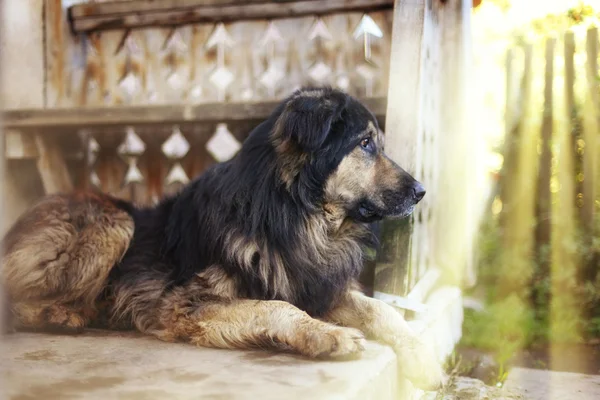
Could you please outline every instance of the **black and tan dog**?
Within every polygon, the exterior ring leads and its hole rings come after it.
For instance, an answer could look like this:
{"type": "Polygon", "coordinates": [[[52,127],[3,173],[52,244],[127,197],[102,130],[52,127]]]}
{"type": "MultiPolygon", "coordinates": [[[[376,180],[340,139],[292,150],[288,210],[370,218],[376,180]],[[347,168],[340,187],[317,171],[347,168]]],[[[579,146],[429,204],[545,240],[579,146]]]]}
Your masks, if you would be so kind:
{"type": "Polygon", "coordinates": [[[7,291],[17,329],[81,329],[87,326],[130,327],[168,341],[186,341],[197,345],[222,348],[267,348],[298,353],[310,357],[341,357],[361,352],[365,335],[393,346],[398,355],[402,372],[420,388],[437,388],[444,376],[431,351],[412,332],[400,314],[389,305],[361,294],[356,281],[363,263],[363,250],[369,243],[368,223],[388,217],[406,217],[425,194],[423,186],[383,154],[383,137],[375,118],[360,102],[336,89],[301,89],[288,98],[250,134],[239,153],[230,161],[214,166],[174,196],[153,207],[141,208],[103,194],[81,193],[45,197],[19,219],[4,238],[1,277],[7,291]]]}

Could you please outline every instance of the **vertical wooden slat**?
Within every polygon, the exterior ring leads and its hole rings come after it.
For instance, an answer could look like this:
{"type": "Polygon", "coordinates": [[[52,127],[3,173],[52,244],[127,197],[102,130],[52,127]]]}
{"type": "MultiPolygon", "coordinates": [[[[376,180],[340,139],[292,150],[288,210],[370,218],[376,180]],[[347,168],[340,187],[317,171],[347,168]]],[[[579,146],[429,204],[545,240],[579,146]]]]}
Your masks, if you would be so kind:
{"type": "MultiPolygon", "coordinates": [[[[2,284],[0,286],[0,354],[5,354],[3,349],[4,329],[5,319],[9,319],[7,315],[5,315],[7,307],[6,308],[2,284]]],[[[4,134],[2,124],[2,115],[0,112],[0,139],[0,177],[4,177],[5,169],[5,147],[4,134]]],[[[4,200],[4,182],[0,182],[0,227],[4,226],[5,207],[4,200]]],[[[0,375],[0,399],[5,399],[4,388],[7,386],[3,383],[5,374],[0,375]]],[[[4,23],[3,14],[4,5],[3,0],[0,0],[0,23],[4,23]]],[[[0,60],[2,60],[4,46],[0,46],[0,60]]],[[[3,43],[2,31],[0,29],[0,43],[3,43]]],[[[0,258],[4,258],[3,250],[0,248],[0,258]]],[[[2,73],[2,63],[0,63],[0,77],[2,73]]],[[[0,88],[0,97],[4,93],[1,87],[0,88]]],[[[0,80],[0,86],[2,85],[2,80],[0,80]]]]}
{"type": "Polygon", "coordinates": [[[598,131],[600,127],[600,102],[598,64],[598,28],[592,28],[587,31],[586,45],[587,59],[587,80],[591,105],[589,109],[590,114],[584,128],[584,139],[585,145],[583,161],[583,200],[582,215],[584,226],[590,230],[594,220],[596,194],[597,186],[596,181],[598,177],[597,161],[598,131]]]}
{"type": "Polygon", "coordinates": [[[128,197],[129,193],[124,188],[124,180],[128,167],[123,158],[118,155],[117,150],[118,146],[122,143],[126,135],[122,132],[103,132],[94,136],[99,144],[99,150],[95,166],[95,171],[101,183],[100,188],[103,191],[114,195],[118,195],[122,194],[128,197]]]}
{"type": "Polygon", "coordinates": [[[146,150],[139,158],[138,165],[144,177],[144,182],[139,186],[145,190],[136,192],[135,201],[145,204],[153,204],[153,202],[162,198],[164,194],[164,190],[165,178],[168,174],[169,168],[161,149],[161,145],[168,139],[169,132],[154,132],[151,134],[140,135],[146,145],[146,150]]]}
{"type": "Polygon", "coordinates": [[[537,268],[533,280],[534,285],[532,293],[534,304],[541,302],[548,304],[547,299],[548,293],[544,292],[543,287],[535,286],[550,274],[550,246],[552,222],[551,207],[551,199],[552,195],[550,190],[552,161],[553,108],[554,50],[555,52],[556,39],[547,37],[545,45],[545,72],[544,107],[541,131],[541,153],[539,160],[537,187],[536,212],[537,223],[535,231],[537,268]]]}
{"type": "MultiPolygon", "coordinates": [[[[520,154],[522,150],[524,137],[524,120],[530,111],[532,99],[532,66],[533,50],[531,44],[523,46],[523,70],[518,93],[512,93],[512,81],[514,72],[512,59],[515,55],[515,50],[510,51],[507,57],[507,90],[505,124],[505,142],[504,159],[499,186],[499,195],[503,203],[503,210],[500,216],[500,225],[506,229],[514,222],[516,205],[513,198],[518,200],[521,182],[518,178],[520,154]]],[[[505,248],[510,249],[514,246],[507,243],[505,248]]]]}
{"type": "Polygon", "coordinates": [[[91,189],[91,185],[90,178],[92,170],[91,167],[90,151],[89,150],[92,137],[88,131],[82,131],[81,134],[81,143],[83,150],[83,165],[81,173],[82,177],[80,181],[80,189],[87,191],[91,189]]]}
{"type": "Polygon", "coordinates": [[[59,106],[63,100],[64,96],[65,78],[65,57],[66,55],[64,47],[65,43],[64,38],[64,19],[62,5],[62,0],[49,0],[45,2],[45,62],[46,74],[45,93],[44,97],[46,106],[59,106]]]}
{"type": "Polygon", "coordinates": [[[534,56],[534,46],[530,43],[523,45],[523,72],[518,95],[519,101],[516,110],[518,123],[517,132],[518,141],[512,175],[506,175],[503,179],[507,180],[505,193],[509,196],[508,206],[503,209],[501,232],[502,232],[502,265],[506,266],[499,275],[497,287],[499,297],[524,290],[528,288],[532,270],[531,262],[534,245],[535,203],[535,195],[532,189],[535,185],[537,177],[537,162],[538,158],[537,147],[540,125],[538,101],[539,96],[534,96],[536,83],[534,56]]]}
{"type": "Polygon", "coordinates": [[[514,87],[515,73],[514,65],[515,61],[515,49],[510,48],[507,52],[505,62],[505,77],[506,81],[505,88],[505,133],[503,155],[503,166],[500,172],[500,178],[497,187],[497,195],[501,199],[503,206],[503,211],[500,215],[500,226],[506,226],[506,217],[512,206],[510,196],[512,191],[507,187],[510,182],[510,177],[514,176],[517,159],[519,132],[519,125],[520,119],[517,111],[519,106],[518,101],[524,97],[515,95],[514,87]]]}
{"type": "MultiPolygon", "coordinates": [[[[420,83],[422,38],[426,0],[408,1],[396,0],[394,10],[394,21],[392,29],[392,37],[386,125],[386,151],[391,158],[402,165],[408,172],[414,174],[417,168],[417,134],[420,128],[418,103],[420,83]]],[[[382,229],[381,248],[378,255],[374,285],[375,291],[397,295],[404,295],[406,291],[406,279],[410,265],[412,218],[384,223],[382,229]]]]}
{"type": "Polygon", "coordinates": [[[444,2],[433,2],[433,8],[439,8],[441,49],[439,82],[440,90],[440,102],[439,129],[437,133],[440,148],[439,159],[440,176],[436,194],[435,210],[436,216],[434,253],[437,266],[441,268],[444,274],[444,282],[448,284],[463,284],[468,272],[472,271],[471,248],[472,223],[471,216],[473,210],[470,204],[474,197],[473,185],[474,179],[471,175],[473,168],[470,164],[474,157],[469,153],[473,151],[469,145],[472,141],[468,120],[469,100],[469,68],[471,64],[468,37],[470,36],[469,23],[470,9],[464,0],[448,0],[444,2]]]}
{"type": "MultiPolygon", "coordinates": [[[[569,119],[571,135],[571,148],[573,160],[573,176],[576,177],[582,172],[581,158],[578,152],[578,140],[581,139],[580,118],[577,112],[575,100],[575,66],[574,62],[575,50],[575,37],[573,32],[567,32],[564,37],[564,53],[565,89],[565,97],[567,117],[569,119]]],[[[576,199],[579,193],[582,193],[583,187],[582,183],[575,179],[574,183],[572,196],[576,199]]],[[[580,217],[582,220],[583,216],[580,212],[580,217]]]]}
{"type": "MultiPolygon", "coordinates": [[[[580,325],[585,307],[581,307],[577,286],[566,282],[577,282],[579,265],[581,260],[581,251],[572,245],[578,241],[576,230],[578,222],[575,211],[576,175],[573,162],[577,156],[574,150],[575,142],[572,137],[577,124],[574,106],[574,65],[573,61],[574,49],[573,33],[569,32],[564,37],[564,96],[557,95],[554,99],[554,123],[552,135],[554,166],[551,189],[553,200],[551,206],[552,219],[551,244],[551,262],[549,279],[551,292],[550,304],[544,304],[549,310],[549,338],[561,338],[551,340],[550,351],[551,370],[561,357],[555,352],[562,347],[558,344],[568,338],[575,340],[581,337],[580,325]]],[[[557,64],[556,77],[561,76],[560,64],[557,64]]],[[[577,355],[573,355],[574,365],[579,361],[577,355]]]]}
{"type": "Polygon", "coordinates": [[[565,84],[565,96],[567,111],[571,117],[575,111],[575,97],[574,93],[575,71],[574,61],[575,47],[575,37],[573,32],[566,32],[564,36],[564,40],[565,84]]]}
{"type": "Polygon", "coordinates": [[[434,177],[434,170],[438,155],[436,151],[439,116],[439,91],[440,36],[438,19],[434,14],[437,10],[426,6],[423,25],[419,98],[415,99],[419,105],[419,126],[418,131],[413,133],[417,144],[416,153],[416,165],[414,173],[415,178],[424,184],[428,193],[419,204],[414,213],[413,222],[410,266],[408,280],[409,289],[412,290],[420,279],[424,276],[431,261],[432,254],[431,243],[431,233],[435,222],[429,220],[432,210],[432,204],[435,200],[437,187],[434,177]]]}
{"type": "MultiPolygon", "coordinates": [[[[592,246],[596,218],[598,213],[596,203],[600,201],[598,197],[600,192],[600,160],[600,151],[598,147],[600,143],[600,79],[598,67],[598,56],[599,48],[598,28],[594,27],[587,31],[586,45],[587,61],[586,65],[587,87],[589,91],[585,97],[583,111],[583,140],[584,144],[583,155],[583,186],[582,190],[583,200],[581,213],[584,231],[588,246],[592,246]]],[[[597,251],[593,254],[588,254],[587,261],[583,268],[582,279],[587,280],[595,279],[600,261],[600,252],[597,251]]]]}

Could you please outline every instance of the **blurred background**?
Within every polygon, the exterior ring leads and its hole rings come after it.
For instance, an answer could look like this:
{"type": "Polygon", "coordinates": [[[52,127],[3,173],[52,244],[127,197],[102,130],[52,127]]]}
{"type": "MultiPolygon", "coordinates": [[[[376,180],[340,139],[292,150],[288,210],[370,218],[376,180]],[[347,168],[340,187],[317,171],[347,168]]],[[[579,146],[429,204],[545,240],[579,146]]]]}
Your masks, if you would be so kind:
{"type": "Polygon", "coordinates": [[[458,0],[282,1],[190,0],[168,1],[3,0],[2,7],[0,59],[0,91],[4,122],[3,233],[31,203],[46,193],[82,188],[102,190],[147,205],[176,190],[214,163],[232,158],[251,129],[268,116],[278,101],[302,85],[333,85],[359,97],[376,115],[386,132],[388,154],[426,184],[429,193],[409,223],[379,225],[381,248],[368,260],[363,278],[368,293],[400,307],[414,326],[438,327],[425,331],[454,376],[472,376],[493,387],[503,387],[513,366],[600,375],[600,90],[598,29],[600,0],[458,0]],[[437,302],[450,305],[434,315],[423,311],[437,302]]]}
{"type": "Polygon", "coordinates": [[[600,152],[598,49],[598,22],[600,3],[596,1],[484,1],[473,12],[473,38],[476,87],[472,113],[476,131],[486,139],[480,152],[485,154],[486,186],[485,203],[476,240],[478,284],[468,292],[481,301],[466,311],[462,344],[491,352],[499,369],[496,379],[501,380],[510,362],[533,367],[575,371],[598,374],[600,369],[599,339],[600,335],[600,152]]]}

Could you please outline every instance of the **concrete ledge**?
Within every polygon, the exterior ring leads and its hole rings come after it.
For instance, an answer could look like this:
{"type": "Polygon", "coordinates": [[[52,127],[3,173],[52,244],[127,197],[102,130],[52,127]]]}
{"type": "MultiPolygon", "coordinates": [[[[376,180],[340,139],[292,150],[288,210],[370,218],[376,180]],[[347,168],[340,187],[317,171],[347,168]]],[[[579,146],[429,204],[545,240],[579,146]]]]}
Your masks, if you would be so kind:
{"type": "MultiPolygon", "coordinates": [[[[424,392],[413,388],[409,381],[398,379],[397,359],[391,348],[369,341],[361,359],[352,361],[313,361],[291,355],[278,354],[260,351],[234,351],[198,348],[185,344],[164,343],[153,338],[133,333],[90,331],[78,336],[67,336],[25,333],[9,335],[3,339],[0,366],[4,371],[4,387],[9,399],[125,399],[162,399],[303,400],[411,400],[423,398],[424,392]]],[[[434,347],[441,361],[449,354],[460,337],[462,320],[462,299],[460,290],[453,287],[442,287],[432,293],[426,300],[427,312],[408,322],[424,340],[434,347]]]]}
{"type": "MultiPolygon", "coordinates": [[[[442,286],[433,291],[425,300],[426,312],[416,314],[415,319],[408,322],[411,327],[426,343],[434,348],[439,361],[442,362],[449,356],[460,339],[462,334],[463,313],[462,292],[458,287],[450,286],[442,286]]],[[[411,383],[402,379],[399,383],[399,399],[415,400],[435,398],[435,394],[431,392],[424,392],[413,387],[411,383]]]]}
{"type": "Polygon", "coordinates": [[[5,371],[5,389],[9,398],[18,399],[161,399],[213,399],[268,400],[272,399],[397,400],[397,359],[390,347],[369,342],[361,359],[354,361],[312,361],[293,356],[256,351],[235,351],[195,348],[190,345],[166,343],[136,334],[98,331],[90,331],[78,337],[22,333],[10,335],[4,338],[1,366],[5,371]]]}

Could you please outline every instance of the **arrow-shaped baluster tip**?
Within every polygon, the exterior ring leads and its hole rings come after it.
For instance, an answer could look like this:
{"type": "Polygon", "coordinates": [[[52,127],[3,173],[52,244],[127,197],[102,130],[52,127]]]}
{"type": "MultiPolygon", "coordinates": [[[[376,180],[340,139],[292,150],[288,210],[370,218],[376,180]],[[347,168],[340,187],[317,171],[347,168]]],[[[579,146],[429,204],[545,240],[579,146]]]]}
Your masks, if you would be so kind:
{"type": "Polygon", "coordinates": [[[309,40],[315,40],[316,38],[320,38],[323,40],[332,40],[333,38],[329,30],[321,18],[318,18],[313,25],[310,30],[309,35],[309,40]]]}
{"type": "Polygon", "coordinates": [[[362,18],[359,24],[355,30],[353,35],[356,40],[362,36],[364,41],[364,52],[366,61],[371,59],[371,51],[370,36],[372,35],[379,38],[383,37],[383,33],[379,27],[375,22],[369,15],[365,14],[362,18]]]}
{"type": "Polygon", "coordinates": [[[230,47],[236,43],[234,41],[227,31],[223,23],[219,23],[207,41],[206,45],[209,49],[217,45],[220,45],[230,47]]]}

